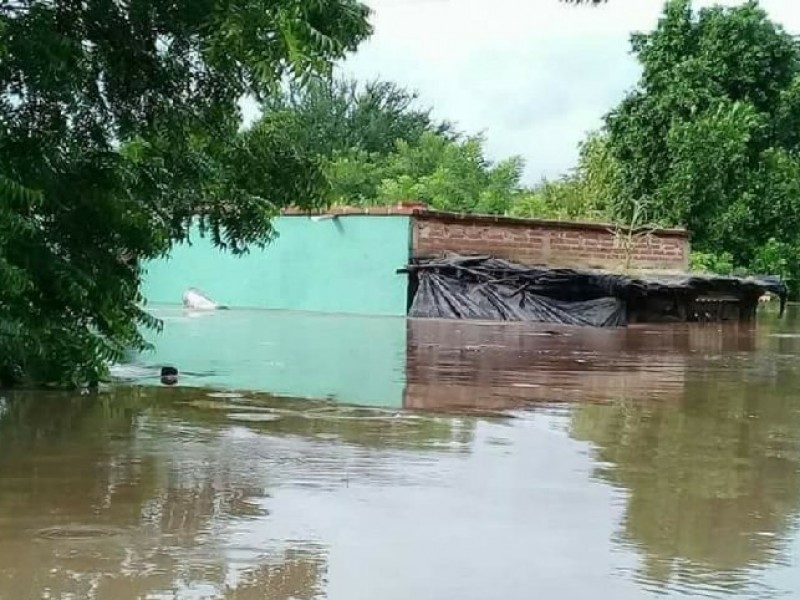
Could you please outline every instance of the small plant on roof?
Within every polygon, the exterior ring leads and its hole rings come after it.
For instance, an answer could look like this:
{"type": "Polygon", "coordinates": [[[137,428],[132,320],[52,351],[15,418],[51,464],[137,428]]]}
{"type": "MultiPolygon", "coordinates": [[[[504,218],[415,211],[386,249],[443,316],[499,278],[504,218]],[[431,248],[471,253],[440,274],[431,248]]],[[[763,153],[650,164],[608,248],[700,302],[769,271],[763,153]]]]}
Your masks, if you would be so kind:
{"type": "Polygon", "coordinates": [[[609,230],[614,237],[614,248],[623,250],[623,268],[625,272],[629,272],[637,249],[643,245],[648,246],[654,241],[654,232],[659,228],[655,225],[647,223],[646,202],[642,200],[636,200],[631,203],[630,216],[626,223],[616,223],[609,230]]]}

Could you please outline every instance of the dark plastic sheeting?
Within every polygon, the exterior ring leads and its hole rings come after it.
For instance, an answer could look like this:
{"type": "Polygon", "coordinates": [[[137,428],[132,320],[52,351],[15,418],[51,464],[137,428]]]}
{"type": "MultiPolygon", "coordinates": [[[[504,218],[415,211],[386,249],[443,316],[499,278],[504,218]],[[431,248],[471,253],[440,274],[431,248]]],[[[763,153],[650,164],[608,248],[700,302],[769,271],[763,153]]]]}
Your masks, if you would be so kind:
{"type": "Polygon", "coordinates": [[[688,296],[722,292],[756,300],[760,294],[769,291],[781,297],[781,315],[788,295],[785,283],[775,278],[742,278],[687,274],[638,277],[588,270],[563,269],[522,265],[491,257],[452,256],[447,258],[420,261],[402,270],[416,275],[417,288],[409,313],[411,317],[545,322],[600,327],[614,327],[627,325],[627,304],[631,301],[677,294],[688,296]]]}
{"type": "Polygon", "coordinates": [[[572,302],[560,300],[518,289],[506,284],[490,282],[474,284],[428,271],[419,273],[419,286],[410,311],[410,316],[422,318],[445,318],[541,322],[602,327],[624,326],[626,322],[626,302],[614,297],[606,297],[590,300],[572,302]]]}

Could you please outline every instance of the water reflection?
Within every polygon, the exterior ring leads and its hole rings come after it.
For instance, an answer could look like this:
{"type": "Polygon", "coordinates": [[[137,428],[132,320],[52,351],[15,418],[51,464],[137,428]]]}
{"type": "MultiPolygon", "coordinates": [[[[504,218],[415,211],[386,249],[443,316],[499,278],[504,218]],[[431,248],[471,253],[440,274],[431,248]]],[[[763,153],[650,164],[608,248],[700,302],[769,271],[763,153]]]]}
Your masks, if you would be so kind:
{"type": "Polygon", "coordinates": [[[408,323],[408,344],[406,408],[445,411],[463,410],[502,411],[529,407],[534,403],[576,401],[612,400],[622,396],[657,397],[673,393],[684,386],[687,356],[680,346],[688,344],[689,330],[665,330],[659,335],[649,335],[646,330],[625,329],[612,331],[561,327],[545,329],[537,325],[518,325],[418,320],[408,323]]]}
{"type": "Polygon", "coordinates": [[[299,398],[330,398],[357,404],[400,408],[402,402],[406,339],[405,319],[255,310],[236,310],[206,313],[190,313],[178,308],[159,307],[152,311],[165,324],[162,333],[151,337],[156,350],[140,358],[144,366],[153,365],[137,373],[157,381],[157,365],[167,364],[179,367],[181,385],[257,390],[299,398]]]}
{"type": "Polygon", "coordinates": [[[323,556],[302,549],[289,551],[279,564],[265,564],[244,573],[235,587],[226,589],[224,599],[229,600],[254,600],[273,599],[311,600],[320,596],[323,592],[323,585],[326,563],[323,556]]]}
{"type": "Polygon", "coordinates": [[[638,577],[661,588],[705,586],[720,589],[746,588],[753,577],[752,570],[791,560],[786,547],[790,535],[794,535],[800,496],[800,411],[794,390],[800,389],[800,376],[785,372],[770,380],[751,380],[731,372],[726,379],[705,377],[687,382],[685,389],[670,402],[625,401],[609,406],[583,405],[576,409],[573,419],[573,435],[596,445],[600,465],[595,474],[628,492],[629,498],[618,541],[640,548],[644,560],[638,577]]]}
{"type": "Polygon", "coordinates": [[[620,547],[635,549],[643,558],[633,577],[648,589],[674,594],[707,594],[713,597],[740,595],[775,597],[776,589],[767,588],[758,572],[780,565],[792,566],[791,542],[795,538],[800,503],[800,407],[796,400],[800,374],[795,367],[800,348],[795,312],[787,323],[766,318],[756,327],[748,325],[635,328],[617,331],[530,328],[488,324],[433,322],[410,322],[407,407],[441,411],[528,410],[552,402],[572,402],[570,435],[598,448],[595,476],[614,485],[629,496],[616,540],[620,547]]]}
{"type": "Polygon", "coordinates": [[[289,490],[298,490],[301,499],[361,486],[398,486],[435,485],[435,477],[416,477],[400,468],[401,463],[434,466],[434,456],[405,454],[422,450],[460,452],[465,430],[459,423],[435,417],[400,416],[380,410],[337,407],[329,403],[266,397],[217,398],[198,390],[124,388],[102,396],[18,394],[5,399],[0,424],[0,599],[35,597],[104,599],[123,598],[317,598],[323,591],[329,548],[299,521],[273,523],[272,506],[289,490]],[[263,413],[281,417],[265,421],[230,417],[263,413]]]}
{"type": "MultiPolygon", "coordinates": [[[[526,598],[531,596],[633,600],[661,597],[764,598],[800,596],[798,517],[800,505],[800,369],[800,328],[791,315],[788,322],[763,321],[759,326],[635,327],[614,331],[416,320],[369,327],[384,336],[369,367],[380,369],[361,400],[347,405],[327,399],[347,379],[354,390],[367,376],[332,374],[345,358],[333,356],[312,383],[299,380],[300,367],[325,355],[290,345],[297,367],[270,371],[250,383],[276,382],[321,398],[304,400],[247,392],[211,392],[198,388],[118,387],[100,395],[18,394],[0,400],[0,598],[285,599],[526,598]],[[403,347],[398,368],[397,340],[403,347]]],[[[271,337],[290,337],[291,327],[275,325],[271,337]]],[[[350,347],[362,347],[364,336],[351,328],[350,347]]],[[[257,352],[249,366],[264,364],[267,354],[257,352]]],[[[239,362],[224,358],[217,376],[239,362]]],[[[341,333],[351,327],[329,324],[324,331],[341,333]]]]}

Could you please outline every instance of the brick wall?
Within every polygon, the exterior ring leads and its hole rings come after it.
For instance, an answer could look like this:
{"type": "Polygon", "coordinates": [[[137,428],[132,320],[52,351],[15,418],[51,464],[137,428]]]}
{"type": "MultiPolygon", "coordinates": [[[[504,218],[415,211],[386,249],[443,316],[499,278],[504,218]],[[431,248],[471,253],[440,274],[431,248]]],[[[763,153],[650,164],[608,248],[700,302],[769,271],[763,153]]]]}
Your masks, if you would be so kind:
{"type": "Polygon", "coordinates": [[[416,211],[412,219],[412,254],[414,258],[438,256],[448,253],[491,255],[526,264],[594,268],[616,270],[624,268],[629,256],[631,269],[670,271],[684,271],[688,269],[689,255],[689,241],[685,230],[658,230],[638,237],[630,252],[625,249],[625,244],[609,225],[576,223],[488,216],[461,215],[428,211],[416,211]]]}

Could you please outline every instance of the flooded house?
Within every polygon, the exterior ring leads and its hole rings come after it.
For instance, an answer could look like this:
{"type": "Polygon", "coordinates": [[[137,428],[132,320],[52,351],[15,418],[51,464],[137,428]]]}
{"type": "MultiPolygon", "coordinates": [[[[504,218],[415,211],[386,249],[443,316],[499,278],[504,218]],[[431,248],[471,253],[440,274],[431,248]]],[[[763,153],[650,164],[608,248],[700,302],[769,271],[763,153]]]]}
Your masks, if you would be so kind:
{"type": "Polygon", "coordinates": [[[194,236],[191,244],[177,245],[167,259],[148,264],[143,296],[154,304],[178,304],[187,289],[196,288],[229,307],[349,314],[492,320],[520,320],[606,327],[641,322],[747,321],[754,317],[760,297],[769,292],[786,301],[786,286],[779,279],[722,277],[688,274],[690,241],[684,229],[651,229],[636,231],[604,224],[445,213],[413,203],[389,207],[337,208],[320,215],[288,211],[276,219],[277,240],[264,250],[255,249],[241,258],[215,248],[209,240],[194,236]]]}
{"type": "Polygon", "coordinates": [[[780,280],[665,273],[621,274],[595,270],[529,266],[491,257],[451,256],[445,258],[420,260],[404,269],[412,277],[415,291],[409,313],[411,317],[544,322],[597,327],[617,327],[633,323],[658,323],[748,321],[755,317],[760,298],[766,293],[779,295],[783,312],[787,290],[780,280]]]}

